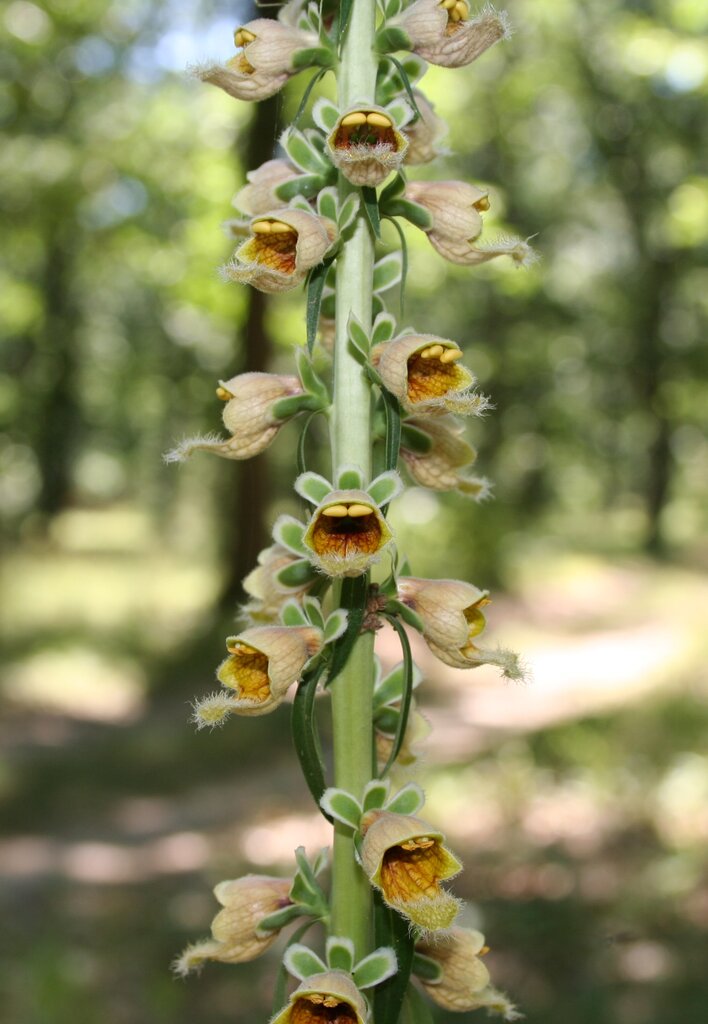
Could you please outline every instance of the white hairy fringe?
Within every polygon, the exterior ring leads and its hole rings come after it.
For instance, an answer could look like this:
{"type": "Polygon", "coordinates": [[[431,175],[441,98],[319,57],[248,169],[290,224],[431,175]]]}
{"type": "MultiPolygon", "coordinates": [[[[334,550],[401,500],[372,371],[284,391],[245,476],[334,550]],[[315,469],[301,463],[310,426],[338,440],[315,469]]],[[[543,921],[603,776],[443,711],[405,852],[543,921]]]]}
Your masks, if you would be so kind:
{"type": "Polygon", "coordinates": [[[196,726],[198,731],[204,728],[212,729],[223,726],[226,720],[234,711],[234,699],[225,692],[216,691],[204,698],[194,701],[192,705],[192,712],[190,719],[196,726]]]}
{"type": "Polygon", "coordinates": [[[226,439],[216,433],[212,433],[202,436],[194,436],[185,438],[174,448],[167,452],[163,456],[163,462],[167,464],[176,463],[186,461],[195,450],[207,449],[217,447],[226,443],[226,439]]]}

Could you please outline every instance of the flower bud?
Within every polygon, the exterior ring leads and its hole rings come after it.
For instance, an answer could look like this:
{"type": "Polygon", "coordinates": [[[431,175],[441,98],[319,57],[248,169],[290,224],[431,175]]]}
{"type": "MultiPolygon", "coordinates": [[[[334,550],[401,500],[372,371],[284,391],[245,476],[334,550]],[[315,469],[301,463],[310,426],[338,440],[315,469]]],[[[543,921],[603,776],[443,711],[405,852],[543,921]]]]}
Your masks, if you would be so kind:
{"type": "Polygon", "coordinates": [[[313,213],[298,209],[281,209],[257,216],[250,224],[251,235],[235,252],[231,262],[222,269],[226,278],[251,285],[264,292],[275,293],[291,289],[304,281],[307,271],[322,262],[326,253],[336,238],[336,227],[332,221],[313,213]]]}
{"type": "Polygon", "coordinates": [[[405,192],[406,198],[424,207],[432,215],[433,225],[426,233],[433,247],[445,258],[454,263],[467,264],[471,243],[481,235],[483,224],[480,212],[489,209],[488,193],[467,183],[459,181],[408,182],[405,192]]]}
{"type": "Polygon", "coordinates": [[[380,510],[367,493],[359,490],[338,490],[329,493],[313,513],[303,539],[305,545],[312,552],[311,561],[325,574],[332,577],[349,577],[361,575],[376,561],[393,536],[380,510]]]}
{"type": "Polygon", "coordinates": [[[364,998],[349,975],[340,970],[330,970],[307,978],[293,991],[286,1006],[272,1019],[271,1024],[325,1024],[330,1021],[334,1024],[366,1024],[369,1015],[364,998]]]}
{"type": "Polygon", "coordinates": [[[463,581],[444,579],[426,579],[411,577],[400,577],[398,581],[398,599],[420,616],[423,626],[423,635],[427,641],[432,641],[440,647],[458,649],[465,647],[471,639],[482,632],[487,623],[480,609],[489,603],[488,591],[483,591],[471,584],[463,581]]]}
{"type": "Polygon", "coordinates": [[[361,849],[361,864],[373,886],[380,890],[386,903],[424,931],[436,931],[449,928],[458,912],[458,902],[451,894],[441,888],[440,883],[458,874],[462,865],[443,844],[443,836],[417,817],[384,811],[372,811],[362,819],[364,836],[361,849]]]}
{"type": "Polygon", "coordinates": [[[258,557],[258,565],[244,578],[242,585],[250,599],[242,610],[253,623],[264,623],[276,621],[285,602],[304,593],[312,584],[306,583],[298,587],[290,587],[279,583],[277,576],[280,571],[299,559],[277,543],[261,551],[258,557]]]}
{"type": "Polygon", "coordinates": [[[428,418],[424,419],[408,419],[405,424],[428,436],[432,444],[428,451],[420,452],[406,446],[404,436],[401,447],[401,456],[412,479],[420,486],[439,491],[455,491],[481,501],[488,496],[490,489],[487,479],[463,475],[458,471],[476,461],[476,451],[460,435],[462,428],[457,422],[447,417],[428,418]]]}
{"type": "Polygon", "coordinates": [[[256,626],[245,630],[236,636],[227,638],[226,645],[229,655],[217,669],[217,679],[226,687],[234,691],[236,696],[233,711],[243,715],[260,715],[272,711],[282,702],[289,687],[299,680],[308,661],[319,653],[323,646],[322,632],[314,626],[256,626]]]}
{"type": "Polygon", "coordinates": [[[437,144],[447,133],[447,124],[435,114],[433,106],[424,94],[417,89],[413,92],[420,115],[417,119],[406,125],[403,131],[408,141],[409,145],[404,157],[404,165],[418,165],[431,162],[436,156],[440,155],[442,151],[437,144]]]}
{"type": "Polygon", "coordinates": [[[470,7],[466,0],[416,0],[388,24],[402,29],[409,38],[411,47],[419,56],[431,63],[447,67],[460,67],[470,64],[495,43],[509,35],[508,17],[505,12],[498,12],[488,3],[474,19],[470,20],[470,7]]]}
{"type": "Polygon", "coordinates": [[[345,178],[357,186],[376,186],[401,165],[408,147],[408,140],[396,127],[391,117],[383,108],[372,105],[351,108],[340,117],[327,140],[327,150],[334,165],[340,169],[345,178]]]}
{"type": "Polygon", "coordinates": [[[387,390],[393,394],[408,412],[427,413],[445,410],[461,414],[479,415],[489,407],[488,399],[473,390],[475,379],[471,371],[457,362],[463,355],[456,343],[430,335],[407,334],[377,346],[372,350],[371,359],[387,390]]]}
{"type": "Polygon", "coordinates": [[[232,436],[227,440],[217,437],[192,438],[184,440],[164,457],[166,462],[183,461],[197,450],[210,451],[222,457],[234,460],[248,459],[260,453],[270,445],[285,421],[274,416],[273,405],[281,399],[305,393],[299,380],[296,376],[252,372],[239,375],[225,381],[220,381],[217,396],[226,402],[222,416],[224,424],[232,436]]]}
{"type": "MultiPolygon", "coordinates": [[[[402,745],[394,763],[398,767],[409,768],[417,762],[420,756],[417,745],[427,738],[431,731],[431,725],[416,706],[415,697],[411,702],[411,706],[402,745]]],[[[375,721],[375,743],[377,762],[381,769],[386,765],[392,750],[395,738],[393,733],[381,727],[379,723],[375,721]]]]}
{"type": "Polygon", "coordinates": [[[298,51],[317,46],[319,41],[316,35],[272,19],[255,19],[238,28],[233,35],[236,46],[241,48],[241,58],[259,74],[274,76],[295,73],[298,69],[293,66],[293,58],[298,51]]]}
{"type": "Polygon", "coordinates": [[[478,1007],[477,998],[490,984],[490,973],[480,958],[487,950],[483,934],[473,929],[454,926],[445,937],[434,942],[423,941],[416,944],[416,952],[436,962],[443,972],[440,979],[434,982],[421,978],[422,985],[433,1001],[445,1009],[452,1011],[470,1011],[478,1007]]]}
{"type": "Polygon", "coordinates": [[[285,208],[288,204],[278,199],[275,190],[280,184],[298,177],[298,171],[285,160],[281,159],[274,159],[266,162],[254,170],[247,172],[247,179],[248,183],[239,190],[234,198],[233,203],[236,209],[252,217],[280,208],[285,208]]]}
{"type": "Polygon", "coordinates": [[[227,963],[241,963],[254,960],[269,948],[279,935],[277,929],[261,934],[257,931],[259,922],[269,915],[290,904],[289,893],[292,880],[263,875],[248,875],[238,879],[220,882],[212,891],[223,908],[214,919],[211,926],[212,940],[207,940],[188,946],[174,964],[175,971],[182,976],[201,967],[207,959],[227,963]]]}

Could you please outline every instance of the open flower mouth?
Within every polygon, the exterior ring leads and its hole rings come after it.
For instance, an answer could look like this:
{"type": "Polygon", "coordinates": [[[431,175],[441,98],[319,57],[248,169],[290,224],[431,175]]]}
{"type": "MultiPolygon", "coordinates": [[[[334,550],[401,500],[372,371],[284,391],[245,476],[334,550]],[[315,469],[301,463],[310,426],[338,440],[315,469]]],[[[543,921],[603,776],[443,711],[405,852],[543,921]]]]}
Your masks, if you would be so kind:
{"type": "Polygon", "coordinates": [[[382,530],[379,518],[370,506],[358,502],[349,504],[339,503],[329,506],[321,511],[315,523],[312,535],[312,548],[320,556],[333,554],[345,558],[354,554],[375,554],[382,547],[382,530]]]}
{"type": "Polygon", "coordinates": [[[440,894],[439,882],[450,875],[449,866],[449,856],[437,839],[426,836],[420,836],[391,847],[385,852],[381,869],[381,887],[388,901],[399,904],[403,904],[423,898],[434,898],[440,894]]]}
{"type": "Polygon", "coordinates": [[[314,993],[297,999],[292,1008],[290,1016],[290,1024],[354,1024],[357,1020],[357,1015],[351,1006],[332,995],[314,993]]]}
{"type": "Polygon", "coordinates": [[[407,394],[410,402],[415,403],[443,397],[451,392],[460,391],[472,382],[468,371],[456,365],[456,361],[462,358],[463,353],[455,346],[445,346],[441,344],[434,344],[413,353],[407,361],[407,394]]]}
{"type": "Polygon", "coordinates": [[[298,233],[296,229],[282,221],[271,219],[256,220],[250,227],[254,237],[246,242],[239,252],[239,257],[284,274],[293,274],[296,269],[296,256],[298,233]]]}
{"type": "Polygon", "coordinates": [[[389,146],[395,150],[398,146],[391,118],[377,111],[354,111],[344,116],[341,121],[333,143],[335,149],[350,149],[354,147],[361,147],[374,148],[381,145],[389,146]]]}
{"type": "Polygon", "coordinates": [[[268,657],[260,651],[241,641],[237,641],[227,647],[230,656],[224,662],[218,672],[219,681],[224,685],[236,690],[239,698],[259,703],[269,700],[271,696],[270,681],[268,674],[268,657]]]}
{"type": "Polygon", "coordinates": [[[446,10],[448,18],[446,29],[446,34],[451,35],[461,27],[461,24],[469,19],[470,11],[469,5],[463,0],[441,0],[440,6],[446,10]]]}

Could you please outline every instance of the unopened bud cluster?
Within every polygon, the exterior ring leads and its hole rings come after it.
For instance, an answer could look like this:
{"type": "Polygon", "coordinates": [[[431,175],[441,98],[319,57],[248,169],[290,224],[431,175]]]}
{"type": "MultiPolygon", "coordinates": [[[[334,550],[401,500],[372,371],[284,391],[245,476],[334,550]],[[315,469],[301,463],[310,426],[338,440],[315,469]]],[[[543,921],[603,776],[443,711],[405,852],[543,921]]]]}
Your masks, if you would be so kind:
{"type": "MultiPolygon", "coordinates": [[[[514,652],[485,643],[487,591],[461,580],[416,578],[397,544],[386,512],[403,487],[399,469],[417,486],[483,500],[490,492],[488,480],[471,474],[477,453],[464,436],[464,417],[483,415],[492,405],[480,391],[460,341],[398,325],[383,296],[401,277],[402,257],[386,251],[360,284],[371,291],[372,319],[335,320],[337,268],[356,232],[365,226],[375,245],[381,243],[381,221],[407,222],[423,232],[438,255],[469,268],[506,254],[518,266],[532,263],[536,255],[522,238],[486,239],[483,215],[491,208],[487,187],[462,181],[409,181],[408,168],[431,162],[442,150],[446,127],[417,83],[430,63],[451,69],[467,66],[510,33],[506,16],[489,6],[475,13],[466,0],[382,0],[376,20],[356,42],[378,55],[377,88],[369,95],[344,95],[339,106],[321,95],[311,106],[312,127],[288,126],[281,138],[281,152],[249,174],[233,201],[238,215],[226,225],[236,249],[222,270],[223,278],[274,294],[304,285],[307,291],[307,344],[297,348],[295,373],[244,373],[216,384],[226,434],[183,439],[165,458],[178,462],[201,450],[235,461],[258,455],[274,441],[284,423],[297,417],[329,416],[341,397],[328,383],[329,366],[346,355],[368,388],[366,418],[382,472],[366,474],[360,465],[331,465],[330,478],[304,469],[293,484],[306,509],[300,519],[285,513],[273,525],[272,540],[244,581],[243,627],[225,640],[226,653],[215,672],[220,689],[194,703],[194,722],[200,727],[222,725],[230,715],[249,717],[274,712],[293,697],[294,736],[306,779],[323,813],[349,836],[360,868],[377,901],[404,919],[411,932],[409,965],[432,1000],[447,1011],[485,1008],[513,1021],[518,1015],[511,1002],[491,984],[483,935],[456,924],[461,904],[445,885],[463,868],[438,829],[417,815],[425,802],[421,789],[405,779],[429,730],[416,689],[423,679],[407,652],[404,624],[415,629],[441,663],[464,670],[492,664],[508,679],[523,679],[523,670],[514,652]],[[369,724],[376,775],[360,793],[326,785],[313,706],[338,680],[362,631],[376,632],[387,621],[401,635],[404,659],[386,675],[376,661],[369,724]],[[378,565],[381,583],[370,584],[371,569],[378,565]]],[[[253,959],[274,944],[282,928],[301,916],[326,927],[326,959],[299,943],[287,947],[283,964],[299,982],[272,1024],[314,1024],[324,1019],[368,1024],[372,1002],[361,994],[401,972],[396,955],[387,944],[358,960],[352,939],[332,933],[331,900],[319,880],[326,858],[310,863],[300,848],[292,879],[253,875],[220,883],[213,892],[222,907],[213,920],[211,937],[188,947],[175,965],[185,975],[210,959],[235,964],[253,959]]],[[[290,0],[273,20],[261,17],[236,28],[234,57],[194,69],[197,76],[239,99],[265,100],[305,68],[316,69],[311,85],[328,72],[338,75],[347,40],[346,5],[290,0]]]]}

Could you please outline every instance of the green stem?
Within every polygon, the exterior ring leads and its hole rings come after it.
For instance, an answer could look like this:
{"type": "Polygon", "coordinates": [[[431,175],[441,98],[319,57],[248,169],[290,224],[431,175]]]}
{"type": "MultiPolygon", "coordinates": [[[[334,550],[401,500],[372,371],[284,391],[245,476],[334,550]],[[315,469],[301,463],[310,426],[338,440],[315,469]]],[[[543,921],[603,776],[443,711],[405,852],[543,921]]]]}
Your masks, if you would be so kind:
{"type": "MultiPolygon", "coordinates": [[[[359,364],[348,351],[347,322],[353,312],[368,331],[371,323],[374,246],[364,214],[360,214],[355,230],[338,258],[336,282],[336,329],[334,375],[334,395],[331,432],[333,471],[343,464],[358,465],[368,480],[371,475],[371,388],[359,364]]],[[[345,668],[332,686],[334,765],[335,785],[359,796],[372,776],[373,750],[372,699],[373,687],[373,633],[365,633],[355,644],[345,668]]],[[[332,934],[351,937],[359,959],[372,948],[372,909],[369,883],[355,860],[353,838],[348,829],[335,825],[332,892],[332,934]]],[[[375,96],[377,59],[373,51],[376,11],[375,0],[357,0],[352,6],[350,21],[343,47],[338,82],[339,106],[342,110],[357,101],[372,102],[375,96]]],[[[340,176],[340,195],[348,193],[353,187],[340,176]]]]}

